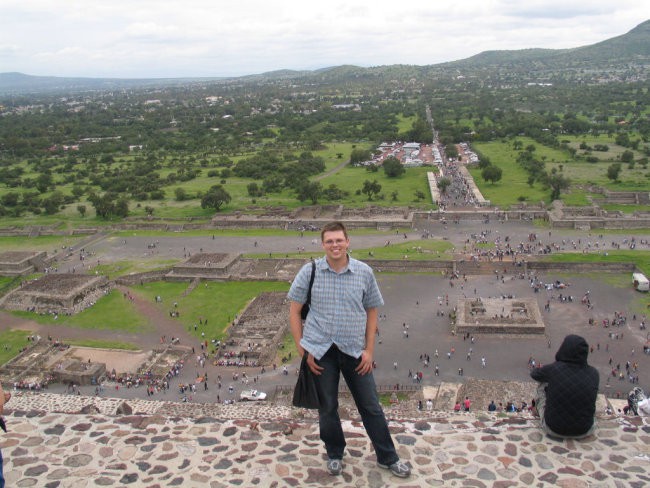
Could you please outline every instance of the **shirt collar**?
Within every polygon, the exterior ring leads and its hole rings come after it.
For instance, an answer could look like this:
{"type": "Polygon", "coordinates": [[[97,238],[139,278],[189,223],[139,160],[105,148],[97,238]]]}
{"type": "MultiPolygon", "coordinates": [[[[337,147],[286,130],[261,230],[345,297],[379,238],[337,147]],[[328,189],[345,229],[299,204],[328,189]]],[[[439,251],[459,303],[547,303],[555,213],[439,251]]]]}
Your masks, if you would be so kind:
{"type": "MultiPolygon", "coordinates": [[[[331,267],[327,261],[325,256],[320,259],[316,263],[318,268],[322,270],[328,270],[334,273],[336,273],[331,267]]],[[[346,267],[338,274],[342,274],[348,272],[354,273],[353,257],[352,259],[348,253],[348,261],[346,267]]]]}

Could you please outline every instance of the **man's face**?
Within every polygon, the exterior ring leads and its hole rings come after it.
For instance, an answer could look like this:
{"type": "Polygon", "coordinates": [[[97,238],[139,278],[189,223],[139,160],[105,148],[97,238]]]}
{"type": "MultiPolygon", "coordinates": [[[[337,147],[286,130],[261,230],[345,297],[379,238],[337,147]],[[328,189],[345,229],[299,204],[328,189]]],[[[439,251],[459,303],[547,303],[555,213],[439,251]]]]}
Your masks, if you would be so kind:
{"type": "Polygon", "coordinates": [[[336,261],[343,259],[347,259],[347,251],[349,247],[349,240],[345,235],[343,231],[339,230],[340,231],[331,231],[325,232],[323,236],[322,245],[329,260],[336,261]]]}

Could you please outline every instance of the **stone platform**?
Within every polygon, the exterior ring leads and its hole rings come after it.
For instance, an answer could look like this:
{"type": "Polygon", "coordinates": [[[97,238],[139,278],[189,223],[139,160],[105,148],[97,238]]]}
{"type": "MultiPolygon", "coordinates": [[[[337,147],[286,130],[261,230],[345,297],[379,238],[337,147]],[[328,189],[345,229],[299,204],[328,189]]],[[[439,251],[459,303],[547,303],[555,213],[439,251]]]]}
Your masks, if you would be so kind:
{"type": "Polygon", "coordinates": [[[223,488],[235,486],[256,487],[330,486],[335,487],[518,487],[639,487],[650,486],[650,419],[638,417],[606,416],[599,418],[597,434],[582,441],[556,441],[542,435],[535,418],[524,414],[451,413],[442,411],[418,412],[387,409],[386,413],[400,457],[412,465],[414,474],[404,481],[377,467],[373,450],[358,419],[349,416],[343,420],[347,446],[342,477],[330,477],[324,469],[325,457],[314,412],[282,406],[251,403],[232,405],[194,404],[139,400],[128,400],[134,414],[113,416],[122,399],[17,392],[5,409],[9,433],[0,435],[7,487],[166,487],[170,486],[223,488]],[[85,408],[86,414],[75,413],[85,408]]]}
{"type": "Polygon", "coordinates": [[[457,306],[457,319],[455,327],[456,333],[463,334],[545,334],[545,325],[537,303],[533,298],[503,298],[475,298],[471,299],[463,298],[458,299],[457,306]]]}

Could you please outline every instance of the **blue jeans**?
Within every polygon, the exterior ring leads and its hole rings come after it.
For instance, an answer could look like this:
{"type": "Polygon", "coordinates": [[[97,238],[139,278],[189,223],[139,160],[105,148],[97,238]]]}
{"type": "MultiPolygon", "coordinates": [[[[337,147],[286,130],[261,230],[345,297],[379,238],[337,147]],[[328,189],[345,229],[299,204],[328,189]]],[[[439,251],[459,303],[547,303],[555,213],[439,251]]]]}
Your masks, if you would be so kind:
{"type": "Polygon", "coordinates": [[[0,488],[4,488],[5,486],[5,482],[3,474],[3,464],[2,453],[0,450],[0,488]]]}
{"type": "Polygon", "coordinates": [[[330,459],[342,459],[346,444],[338,411],[338,394],[339,380],[342,373],[352,395],[362,419],[363,424],[375,450],[378,464],[389,465],[399,460],[388,427],[385,417],[377,396],[375,382],[372,373],[361,375],[354,371],[361,360],[350,356],[340,351],[334,344],[321,359],[315,362],[324,368],[321,375],[316,377],[321,399],[321,406],[319,410],[320,439],[325,443],[327,454],[330,459]]]}

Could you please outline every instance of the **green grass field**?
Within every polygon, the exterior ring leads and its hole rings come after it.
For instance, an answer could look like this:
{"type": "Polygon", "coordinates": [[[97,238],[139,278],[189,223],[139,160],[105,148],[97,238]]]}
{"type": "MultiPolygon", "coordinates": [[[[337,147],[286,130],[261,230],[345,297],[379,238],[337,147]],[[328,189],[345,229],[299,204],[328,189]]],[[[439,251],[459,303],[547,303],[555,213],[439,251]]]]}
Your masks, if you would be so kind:
{"type": "Polygon", "coordinates": [[[2,236],[0,239],[0,249],[2,252],[11,251],[23,251],[27,248],[31,251],[46,251],[49,255],[59,253],[65,248],[73,246],[82,240],[85,237],[57,236],[19,237],[10,237],[2,236]]]}
{"type": "MultiPolygon", "coordinates": [[[[348,160],[352,149],[364,145],[350,142],[329,142],[324,149],[311,152],[316,156],[322,157],[325,163],[325,172],[310,179],[318,179],[325,188],[332,183],[349,192],[351,196],[339,202],[352,207],[362,207],[368,203],[365,195],[356,195],[356,191],[361,188],[365,179],[376,179],[382,184],[384,199],[374,201],[378,205],[410,205],[415,203],[414,190],[423,191],[428,198],[418,204],[431,207],[426,184],[421,171],[409,169],[406,175],[396,179],[387,179],[382,171],[371,174],[360,168],[345,168],[341,171],[330,175],[329,172],[348,160]],[[397,190],[397,199],[393,201],[390,194],[397,190]]],[[[147,217],[146,207],[152,207],[154,217],[182,220],[189,218],[209,220],[214,214],[214,210],[201,208],[199,195],[223,180],[220,176],[208,177],[207,173],[214,167],[202,168],[202,174],[193,180],[164,186],[165,200],[131,201],[129,207],[130,217],[147,217]],[[184,201],[176,201],[174,192],[179,186],[183,188],[191,198],[184,201]]],[[[23,227],[33,225],[50,225],[69,229],[75,227],[108,225],[110,223],[96,217],[93,205],[84,196],[80,201],[64,206],[60,212],[52,216],[32,214],[28,212],[18,218],[3,216],[3,226],[23,227]],[[86,215],[82,218],[77,209],[80,204],[86,207],[86,215]]],[[[262,212],[264,208],[281,206],[289,210],[306,204],[297,200],[293,191],[286,189],[279,193],[273,193],[254,198],[248,195],[247,185],[256,180],[231,176],[225,179],[225,188],[233,200],[223,207],[223,211],[244,210],[248,213],[262,212]]],[[[163,179],[176,170],[171,160],[163,159],[161,168],[158,172],[163,179]]],[[[400,119],[400,130],[409,130],[415,117],[402,117],[400,119]]],[[[133,162],[134,156],[116,157],[116,165],[127,165],[133,162]]],[[[62,183],[56,189],[70,195],[72,183],[62,183]]],[[[230,158],[235,162],[255,154],[251,152],[230,158]]],[[[14,190],[4,187],[0,187],[0,197],[14,190]]],[[[52,191],[41,194],[43,198],[49,197],[52,191]]],[[[325,204],[330,203],[322,197],[319,203],[325,204]]]]}
{"type": "MultiPolygon", "coordinates": [[[[650,171],[636,164],[632,170],[624,163],[618,183],[607,178],[607,169],[625,149],[618,146],[611,149],[610,159],[606,157],[608,153],[602,153],[602,160],[596,163],[589,163],[583,160],[574,160],[568,152],[544,146],[529,138],[517,137],[524,147],[533,144],[535,157],[545,162],[546,171],[554,169],[571,180],[572,187],[562,193],[562,198],[567,205],[589,205],[588,195],[582,188],[588,185],[596,185],[615,191],[646,191],[650,183],[650,171]]],[[[526,202],[535,203],[542,201],[549,203],[550,192],[537,182],[532,187],[527,184],[528,175],[517,162],[517,157],[520,151],[513,149],[512,140],[473,144],[474,148],[489,158],[493,164],[503,170],[503,179],[495,184],[483,182],[480,168],[470,168],[470,172],[484,196],[494,204],[503,207],[508,207],[517,203],[520,197],[524,197],[526,202]]],[[[606,142],[609,147],[616,146],[611,142],[606,142]]],[[[571,142],[579,145],[582,139],[571,142]]]]}
{"type": "Polygon", "coordinates": [[[0,365],[4,364],[16,356],[24,346],[31,344],[27,341],[27,337],[33,333],[29,331],[15,330],[6,331],[0,332],[0,365]]]}
{"type": "Polygon", "coordinates": [[[162,259],[158,260],[131,261],[125,260],[115,262],[108,264],[101,264],[94,267],[89,270],[89,273],[93,273],[105,276],[110,279],[131,274],[157,270],[164,268],[170,268],[182,260],[176,259],[171,259],[165,260],[162,259]]]}
{"type": "Polygon", "coordinates": [[[349,197],[337,202],[352,208],[363,207],[367,205],[390,206],[406,206],[410,205],[425,209],[433,208],[425,174],[433,169],[424,167],[416,168],[407,168],[405,174],[397,178],[388,178],[382,170],[372,173],[361,167],[352,167],[348,166],[337,173],[319,180],[325,189],[333,183],[341,189],[350,193],[349,197]],[[376,181],[382,186],[381,193],[383,199],[376,197],[370,202],[364,194],[356,195],[357,190],[361,189],[365,180],[376,181]],[[418,201],[415,196],[416,190],[424,193],[425,199],[418,201]],[[397,192],[397,199],[393,201],[392,196],[393,192],[397,192]]]}
{"type": "Polygon", "coordinates": [[[549,200],[549,192],[543,189],[540,183],[535,183],[531,188],[527,183],[528,175],[516,161],[518,151],[513,150],[511,144],[500,142],[490,142],[473,144],[478,151],[490,158],[492,164],[502,169],[503,173],[502,179],[495,184],[485,183],[481,177],[481,171],[478,167],[468,168],[477,185],[485,198],[491,201],[495,205],[506,208],[517,203],[520,197],[524,197],[527,203],[536,203],[549,200]]]}
{"type": "Polygon", "coordinates": [[[635,263],[638,268],[646,275],[650,275],[650,251],[624,250],[609,250],[605,253],[601,252],[594,252],[586,254],[580,253],[558,253],[547,255],[540,258],[546,261],[557,262],[593,262],[597,263],[616,262],[622,262],[635,263]]]}
{"type": "Polygon", "coordinates": [[[82,339],[74,339],[66,341],[66,342],[73,346],[86,347],[91,348],[110,349],[114,349],[134,351],[139,350],[139,347],[133,344],[117,341],[104,340],[82,339]]]}
{"type": "Polygon", "coordinates": [[[226,336],[226,328],[233,320],[236,314],[240,314],[249,302],[260,293],[268,291],[288,291],[290,284],[282,282],[205,282],[196,287],[190,294],[184,297],[184,293],[188,286],[188,283],[164,282],[155,282],[133,287],[133,292],[154,303],[156,295],[162,298],[162,303],[155,303],[162,313],[166,314],[172,310],[180,311],[179,324],[196,337],[201,339],[201,332],[205,332],[205,338],[210,340],[214,339],[221,340],[226,336]],[[208,324],[198,327],[194,331],[194,325],[199,323],[199,319],[208,319],[208,324]],[[174,302],[178,304],[177,308],[174,307],[174,302]]]}
{"type": "MultiPolygon", "coordinates": [[[[431,239],[425,239],[416,241],[402,242],[398,241],[387,247],[384,246],[349,250],[350,254],[354,257],[362,260],[372,258],[372,259],[403,260],[406,255],[409,260],[425,260],[452,259],[452,255],[448,253],[455,247],[447,241],[431,239]]],[[[319,257],[323,256],[322,250],[318,251],[302,253],[287,253],[282,255],[285,257],[299,259],[307,259],[311,257],[319,257]]],[[[251,258],[261,258],[268,257],[269,254],[257,253],[255,254],[246,254],[245,256],[251,258]]],[[[356,230],[354,234],[359,234],[356,230]]]]}
{"type": "Polygon", "coordinates": [[[154,329],[146,318],[138,314],[132,303],[124,299],[121,293],[117,290],[113,290],[107,295],[98,300],[95,305],[75,315],[69,316],[61,315],[56,318],[51,315],[43,315],[31,312],[17,311],[11,313],[17,316],[45,325],[54,324],[85,329],[112,330],[136,333],[154,329]]]}
{"type": "MultiPolygon", "coordinates": [[[[483,143],[473,143],[473,147],[490,158],[493,163],[503,169],[503,179],[495,184],[485,183],[480,176],[480,169],[474,168],[471,172],[484,195],[496,205],[507,208],[521,200],[532,203],[548,201],[550,192],[537,182],[532,187],[527,184],[528,175],[515,163],[518,152],[513,149],[514,140],[522,143],[522,147],[535,146],[535,155],[546,163],[546,169],[559,171],[573,182],[572,188],[563,193],[563,199],[570,205],[587,205],[589,201],[583,188],[587,185],[598,185],[612,190],[645,191],[650,183],[650,169],[645,169],[638,163],[633,169],[623,163],[619,181],[610,181],[606,175],[608,166],[619,160],[626,148],[616,145],[612,134],[577,136],[561,135],[561,141],[576,152],[575,159],[568,151],[544,146],[530,138],[518,136],[510,139],[483,143]],[[592,150],[597,144],[606,145],[609,149],[605,152],[592,150]],[[587,163],[586,157],[596,158],[599,162],[587,163]],[[579,149],[584,142],[591,150],[579,149]]],[[[371,146],[370,142],[343,142],[327,142],[323,149],[312,151],[315,156],[323,157],[326,171],[310,179],[317,179],[325,188],[333,184],[348,192],[349,196],[336,202],[354,208],[370,204],[384,206],[413,206],[425,209],[432,208],[425,176],[427,168],[409,168],[404,176],[397,178],[386,178],[382,171],[370,174],[363,168],[346,167],[331,174],[336,167],[347,161],[353,148],[371,146]],[[356,194],[366,180],[376,180],[382,185],[381,197],[369,202],[365,196],[356,194]],[[422,200],[416,199],[415,192],[422,192],[426,197],[422,200]]],[[[146,206],[152,208],[154,216],[181,221],[190,218],[208,221],[214,214],[214,210],[201,208],[199,195],[222,181],[221,176],[207,176],[209,171],[222,169],[213,166],[216,155],[207,154],[198,156],[165,156],[160,160],[161,168],[157,171],[162,179],[177,171],[178,160],[192,161],[190,165],[196,166],[199,160],[207,160],[208,167],[201,167],[201,175],[190,181],[174,183],[163,187],[166,197],[162,200],[130,201],[130,217],[147,218],[146,206]],[[174,191],[181,186],[191,198],[180,202],[175,200],[174,191]]],[[[23,227],[33,225],[47,225],[62,229],[87,226],[93,227],[104,226],[110,223],[96,217],[93,205],[83,196],[81,201],[63,206],[60,212],[52,216],[27,212],[21,217],[3,216],[3,227],[23,227]],[[85,218],[81,216],[76,208],[84,204],[87,212],[85,218]]],[[[253,198],[248,195],[247,186],[255,180],[230,176],[225,179],[225,188],[233,199],[221,209],[226,212],[237,210],[252,214],[262,212],[265,207],[282,207],[290,210],[309,203],[298,201],[293,191],[289,190],[253,198]]],[[[411,129],[415,116],[397,115],[398,130],[404,134],[411,129]]],[[[113,165],[119,167],[133,165],[136,155],[129,154],[116,157],[113,165]]],[[[25,160],[19,164],[25,171],[23,178],[35,178],[39,176],[25,160]]],[[[58,179],[56,189],[70,195],[74,184],[58,179]]],[[[256,153],[250,150],[229,157],[235,163],[256,153]]],[[[65,167],[65,160],[52,158],[53,170],[65,167]]],[[[15,190],[2,185],[0,189],[0,197],[15,190]]],[[[645,157],[642,152],[633,150],[635,161],[645,157]]],[[[458,121],[473,127],[472,119],[458,121]]],[[[40,196],[45,199],[53,193],[51,189],[40,196]]],[[[332,203],[321,197],[319,204],[332,203]]],[[[636,140],[640,135],[632,133],[631,137],[636,140]]],[[[292,149],[296,155],[301,151],[292,149]]]]}

